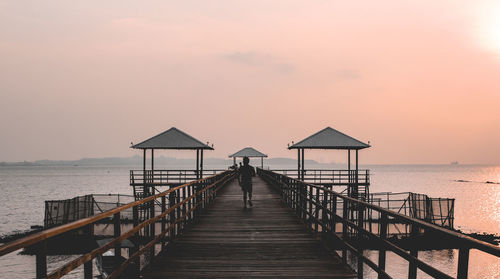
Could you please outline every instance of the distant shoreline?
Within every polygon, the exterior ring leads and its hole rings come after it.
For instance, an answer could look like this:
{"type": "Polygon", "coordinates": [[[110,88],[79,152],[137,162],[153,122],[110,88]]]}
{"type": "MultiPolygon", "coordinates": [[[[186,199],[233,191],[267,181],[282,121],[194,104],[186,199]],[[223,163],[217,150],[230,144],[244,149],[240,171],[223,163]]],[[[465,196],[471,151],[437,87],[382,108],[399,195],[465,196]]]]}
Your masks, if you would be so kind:
{"type": "MultiPolygon", "coordinates": [[[[142,166],[143,162],[143,157],[136,155],[131,157],[115,157],[93,158],[84,158],[76,160],[42,160],[30,161],[8,162],[4,161],[0,162],[0,167],[33,166],[108,166],[112,165],[117,166],[142,166]]],[[[415,164],[403,163],[402,164],[394,163],[392,164],[361,164],[365,167],[370,166],[448,166],[453,167],[476,166],[499,166],[500,164],[449,164],[444,163],[440,164],[433,163],[429,164],[425,164],[419,163],[415,164]]],[[[182,166],[191,166],[195,164],[195,160],[182,158],[160,156],[155,159],[155,163],[160,165],[162,164],[182,166]]],[[[265,158],[265,165],[290,165],[293,169],[297,163],[296,158],[290,158],[279,157],[275,158],[265,158]]],[[[232,165],[232,159],[218,158],[206,158],[204,161],[205,165],[232,165]]],[[[321,163],[314,160],[305,160],[305,165],[329,166],[334,165],[344,166],[346,163],[333,162],[325,163],[321,163]]]]}
{"type": "MultiPolygon", "coordinates": [[[[41,160],[33,161],[11,162],[0,162],[0,167],[3,166],[101,166],[106,165],[129,166],[143,165],[143,158],[140,156],[133,156],[131,157],[118,157],[96,158],[84,158],[76,160],[41,160]]],[[[195,159],[188,159],[160,156],[155,159],[155,164],[184,165],[195,165],[195,159]]],[[[266,163],[278,165],[296,165],[296,159],[288,158],[271,158],[269,159],[265,159],[266,163]]],[[[204,161],[205,165],[232,165],[233,161],[232,159],[217,158],[206,158],[204,161]]],[[[312,160],[305,160],[306,164],[320,165],[322,163],[312,160]]],[[[336,163],[328,163],[332,165],[336,163]]]]}

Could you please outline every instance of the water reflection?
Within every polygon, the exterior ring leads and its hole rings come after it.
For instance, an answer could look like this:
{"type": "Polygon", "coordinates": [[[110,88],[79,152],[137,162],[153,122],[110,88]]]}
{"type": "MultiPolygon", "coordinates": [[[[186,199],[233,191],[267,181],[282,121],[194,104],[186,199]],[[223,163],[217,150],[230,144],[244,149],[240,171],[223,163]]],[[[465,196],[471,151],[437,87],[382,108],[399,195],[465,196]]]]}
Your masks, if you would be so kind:
{"type": "MultiPolygon", "coordinates": [[[[500,278],[500,258],[475,250],[471,250],[470,254],[469,271],[469,278],[473,279],[478,278],[500,278]]],[[[454,249],[439,250],[419,251],[418,258],[431,266],[453,277],[457,277],[458,261],[458,250],[454,249]]],[[[394,278],[406,278],[409,266],[408,262],[399,256],[391,252],[387,252],[386,257],[386,272],[394,278]]],[[[365,250],[363,254],[373,262],[378,264],[378,251],[370,250],[365,250]]],[[[365,264],[363,273],[366,278],[373,279],[377,278],[377,273],[365,264]]],[[[356,270],[357,264],[357,258],[348,252],[348,264],[356,270]]],[[[422,278],[426,279],[431,277],[422,271],[418,270],[417,274],[417,278],[422,278]]]]}

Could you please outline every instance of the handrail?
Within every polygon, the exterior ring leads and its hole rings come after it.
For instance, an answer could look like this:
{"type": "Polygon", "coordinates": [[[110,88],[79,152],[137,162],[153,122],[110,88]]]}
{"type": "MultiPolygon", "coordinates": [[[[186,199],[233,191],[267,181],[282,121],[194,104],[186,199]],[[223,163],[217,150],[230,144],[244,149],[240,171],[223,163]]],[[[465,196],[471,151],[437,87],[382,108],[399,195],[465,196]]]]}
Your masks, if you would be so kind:
{"type": "MultiPolygon", "coordinates": [[[[154,169],[153,171],[155,172],[159,171],[158,172],[162,171],[165,172],[170,171],[168,172],[175,171],[189,171],[196,172],[196,170],[192,169],[154,169]]],[[[204,169],[203,172],[220,172],[227,171],[227,169],[204,169]]],[[[130,170],[136,172],[141,172],[145,170],[140,169],[136,169],[134,170],[130,170]]],[[[147,172],[152,170],[146,170],[147,172]]],[[[201,170],[197,170],[200,172],[201,172],[201,170]]]]}
{"type": "MultiPolygon", "coordinates": [[[[60,268],[51,274],[46,278],[59,278],[79,266],[91,260],[96,256],[108,250],[122,241],[136,233],[148,225],[154,224],[159,220],[193,199],[203,194],[208,190],[222,183],[224,184],[235,176],[233,171],[228,170],[221,173],[208,177],[196,180],[170,189],[152,196],[117,207],[96,215],[85,218],[63,225],[45,230],[36,233],[5,244],[0,247],[0,256],[2,256],[22,248],[41,243],[48,239],[70,231],[86,227],[108,217],[114,216],[119,225],[119,215],[121,211],[132,208],[136,211],[139,205],[142,205],[160,198],[164,201],[166,196],[174,194],[181,189],[185,189],[192,186],[201,186],[201,188],[188,197],[174,205],[170,204],[170,208],[163,210],[161,214],[150,218],[141,223],[136,225],[130,230],[123,234],[115,235],[115,239],[105,245],[90,252],[74,260],[60,268]]],[[[207,197],[204,197],[197,202],[195,207],[190,212],[199,206],[200,202],[205,202],[207,197]]],[[[37,274],[37,277],[44,278],[46,274],[37,274]]],[[[37,255],[37,273],[39,264],[37,255]]],[[[211,193],[207,196],[210,197],[215,193],[211,193]]],[[[168,231],[162,230],[163,235],[168,231]]],[[[41,263],[46,265],[46,261],[41,263]]]]}
{"type": "Polygon", "coordinates": [[[385,250],[394,252],[409,262],[409,278],[416,278],[417,267],[435,278],[452,278],[418,259],[416,248],[410,248],[410,254],[394,243],[387,240],[388,222],[389,217],[411,226],[411,238],[417,237],[420,231],[432,231],[457,242],[459,250],[458,278],[466,278],[468,272],[469,250],[476,249],[495,256],[500,257],[500,247],[481,241],[460,233],[446,229],[430,223],[401,214],[363,201],[346,196],[319,185],[307,183],[278,173],[258,168],[258,174],[266,180],[280,189],[283,201],[296,210],[296,214],[306,222],[310,223],[314,231],[321,232],[326,236],[342,241],[342,258],[346,262],[346,251],[349,250],[358,257],[358,278],[362,278],[363,261],[379,274],[379,278],[391,278],[385,272],[385,250]],[[364,256],[361,240],[365,238],[374,240],[382,246],[379,250],[379,265],[364,256]],[[378,235],[366,230],[364,217],[367,209],[380,213],[381,222],[378,235]],[[337,198],[342,202],[342,216],[337,215],[337,198]],[[337,236],[336,229],[337,222],[342,225],[342,237],[337,236]],[[348,238],[351,233],[357,233],[355,245],[348,238]]]}
{"type": "Polygon", "coordinates": [[[153,185],[153,184],[161,186],[162,185],[174,185],[183,184],[191,180],[196,180],[200,174],[201,178],[206,175],[213,175],[227,170],[222,169],[208,169],[204,170],[182,169],[156,169],[154,170],[130,170],[130,185],[134,186],[153,185]]]}
{"type": "Polygon", "coordinates": [[[296,178],[302,176],[302,180],[310,182],[314,184],[339,185],[337,186],[353,185],[355,181],[356,176],[358,180],[358,185],[366,185],[370,183],[370,169],[358,169],[357,171],[354,169],[306,169],[302,170],[294,169],[272,169],[271,171],[287,176],[296,178]]]}

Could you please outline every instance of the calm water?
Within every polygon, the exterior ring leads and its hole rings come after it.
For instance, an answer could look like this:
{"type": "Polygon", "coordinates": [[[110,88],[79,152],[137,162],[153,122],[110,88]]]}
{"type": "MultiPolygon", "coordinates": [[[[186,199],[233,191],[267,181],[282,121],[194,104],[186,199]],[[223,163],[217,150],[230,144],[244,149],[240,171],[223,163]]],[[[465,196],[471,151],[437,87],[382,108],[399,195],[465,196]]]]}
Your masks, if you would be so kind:
{"type": "MultiPolygon", "coordinates": [[[[402,165],[398,166],[368,166],[371,171],[371,192],[402,192],[409,191],[427,194],[432,197],[455,198],[455,227],[468,232],[500,233],[500,184],[486,184],[485,181],[500,182],[500,166],[448,165],[402,165]],[[456,182],[456,180],[465,180],[471,182],[456,182]]],[[[132,194],[129,184],[129,167],[108,167],[61,166],[56,167],[0,167],[0,189],[2,193],[0,197],[0,234],[26,229],[33,225],[43,225],[44,207],[44,200],[65,199],[91,193],[113,193],[132,194]]],[[[33,256],[19,255],[15,252],[0,258],[0,278],[5,278],[6,271],[10,272],[8,278],[33,278],[35,260],[33,256]],[[14,272],[19,275],[12,276],[14,272]]],[[[470,262],[470,278],[500,278],[500,260],[472,250],[470,262]]],[[[456,250],[422,251],[418,257],[452,276],[456,272],[458,254],[456,250]]],[[[388,253],[388,273],[396,278],[406,277],[408,266],[395,255],[388,253]]],[[[75,256],[49,256],[49,270],[57,267],[61,261],[75,256]]],[[[80,278],[81,270],[77,270],[68,278],[80,278]]],[[[377,252],[366,251],[372,259],[377,260],[377,252]]],[[[205,168],[221,168],[221,166],[209,166],[205,168]]],[[[419,278],[426,278],[423,274],[419,274],[419,278]]],[[[280,169],[284,166],[273,166],[280,169]]]]}

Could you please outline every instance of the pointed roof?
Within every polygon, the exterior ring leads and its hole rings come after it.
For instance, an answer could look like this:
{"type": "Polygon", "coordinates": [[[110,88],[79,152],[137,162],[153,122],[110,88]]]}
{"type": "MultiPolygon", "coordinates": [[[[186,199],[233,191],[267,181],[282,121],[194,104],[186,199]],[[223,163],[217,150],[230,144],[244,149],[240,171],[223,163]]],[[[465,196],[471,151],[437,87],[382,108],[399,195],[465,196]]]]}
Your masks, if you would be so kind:
{"type": "Polygon", "coordinates": [[[235,153],[231,155],[229,155],[230,159],[232,157],[267,157],[267,155],[262,153],[251,147],[246,147],[235,153]]]}
{"type": "Polygon", "coordinates": [[[296,149],[300,148],[311,149],[361,149],[370,147],[371,146],[360,141],[338,131],[330,127],[324,129],[293,145],[287,149],[296,149]]]}
{"type": "Polygon", "coordinates": [[[213,148],[205,144],[191,136],[180,130],[174,127],[173,127],[168,130],[138,144],[131,146],[131,148],[140,149],[208,149],[213,150],[213,148]]]}

